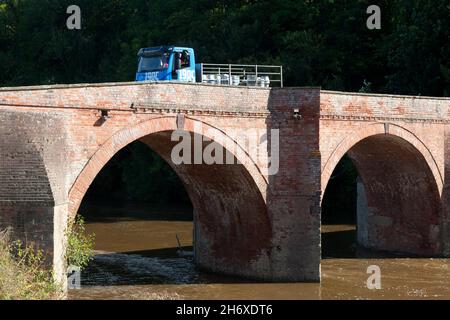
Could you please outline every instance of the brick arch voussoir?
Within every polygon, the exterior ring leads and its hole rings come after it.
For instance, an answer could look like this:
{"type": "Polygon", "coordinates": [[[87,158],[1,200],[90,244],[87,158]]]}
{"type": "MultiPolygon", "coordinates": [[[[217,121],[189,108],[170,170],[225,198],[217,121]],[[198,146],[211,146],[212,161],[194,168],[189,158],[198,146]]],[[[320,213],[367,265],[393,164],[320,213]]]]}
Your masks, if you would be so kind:
{"type": "Polygon", "coordinates": [[[403,127],[396,124],[388,123],[375,123],[348,135],[340,142],[330,155],[322,169],[321,181],[322,191],[322,198],[325,191],[332,173],[343,156],[354,146],[359,142],[368,137],[380,134],[387,134],[399,137],[412,145],[424,158],[434,177],[439,193],[440,195],[442,193],[443,185],[443,177],[435,159],[430,151],[424,143],[415,134],[403,127]]]}
{"type": "MultiPolygon", "coordinates": [[[[69,192],[69,217],[73,218],[76,214],[83,198],[89,187],[97,175],[100,171],[116,153],[129,144],[146,136],[154,133],[177,130],[177,120],[176,116],[165,116],[142,122],[132,127],[119,131],[109,138],[105,143],[101,145],[89,160],[75,180],[69,192]]],[[[267,188],[267,181],[254,161],[247,152],[234,140],[230,137],[222,130],[200,120],[186,116],[184,124],[184,130],[200,134],[224,146],[234,145],[233,150],[229,150],[244,167],[249,172],[261,194],[262,197],[265,201],[265,191],[267,188]]]]}

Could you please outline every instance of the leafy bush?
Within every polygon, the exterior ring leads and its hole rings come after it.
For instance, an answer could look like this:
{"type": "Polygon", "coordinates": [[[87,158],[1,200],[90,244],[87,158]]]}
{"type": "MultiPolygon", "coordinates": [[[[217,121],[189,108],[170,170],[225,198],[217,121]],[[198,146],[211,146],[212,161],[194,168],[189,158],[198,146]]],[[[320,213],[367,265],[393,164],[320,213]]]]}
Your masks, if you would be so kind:
{"type": "Polygon", "coordinates": [[[7,230],[0,232],[0,300],[12,299],[29,300],[56,299],[62,299],[64,295],[61,287],[55,283],[53,272],[44,265],[44,256],[42,251],[35,249],[32,245],[24,246],[20,241],[10,242],[7,230]]]}
{"type": "Polygon", "coordinates": [[[68,265],[76,266],[82,269],[86,267],[93,256],[94,234],[88,235],[85,229],[85,223],[83,217],[78,216],[69,223],[66,233],[67,238],[66,259],[68,265]]]}

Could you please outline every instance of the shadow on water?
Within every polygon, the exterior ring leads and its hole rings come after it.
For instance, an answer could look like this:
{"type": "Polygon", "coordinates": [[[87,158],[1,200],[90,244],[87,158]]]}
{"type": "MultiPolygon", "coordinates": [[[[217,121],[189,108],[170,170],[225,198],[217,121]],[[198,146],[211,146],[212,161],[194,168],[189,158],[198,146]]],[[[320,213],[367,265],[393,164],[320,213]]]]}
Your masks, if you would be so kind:
{"type": "Polygon", "coordinates": [[[325,191],[322,202],[321,223],[321,241],[322,259],[384,259],[407,258],[420,258],[420,256],[409,254],[381,251],[365,248],[357,244],[357,187],[358,173],[351,159],[346,154],[340,161],[333,172],[325,191]]]}
{"type": "Polygon", "coordinates": [[[347,231],[339,231],[322,233],[322,259],[339,258],[355,258],[357,255],[357,248],[354,242],[356,235],[356,230],[349,230],[347,231]]]}
{"type": "Polygon", "coordinates": [[[99,287],[139,285],[160,285],[202,284],[255,283],[251,281],[229,276],[212,274],[198,269],[195,265],[192,256],[184,256],[179,254],[179,249],[176,245],[175,234],[179,235],[182,241],[181,252],[193,253],[192,238],[192,208],[185,205],[176,206],[156,205],[149,207],[141,205],[131,205],[127,203],[114,204],[92,203],[83,204],[79,212],[86,218],[88,233],[95,233],[95,256],[86,269],[82,270],[81,283],[83,287],[99,287]]]}
{"type": "Polygon", "coordinates": [[[356,240],[357,234],[356,228],[354,226],[342,225],[327,225],[322,227],[327,231],[322,231],[322,259],[387,259],[404,258],[427,259],[430,257],[423,257],[416,255],[397,252],[392,252],[382,251],[365,248],[357,244],[356,240]],[[331,231],[326,229],[333,229],[331,231]]]}
{"type": "Polygon", "coordinates": [[[78,212],[88,221],[92,223],[96,222],[109,223],[115,223],[118,221],[133,221],[137,220],[148,221],[193,221],[192,208],[186,205],[171,205],[170,207],[166,205],[158,205],[152,204],[150,209],[140,204],[131,204],[124,202],[119,202],[106,205],[101,202],[97,204],[93,203],[83,203],[78,212]]]}
{"type": "Polygon", "coordinates": [[[180,235],[181,251],[192,252],[192,222],[142,220],[123,216],[117,220],[111,217],[101,222],[87,222],[87,231],[96,234],[96,255],[89,265],[81,274],[81,290],[71,290],[70,295],[71,299],[220,299],[277,299],[361,299],[436,297],[450,297],[448,284],[450,265],[447,260],[419,259],[395,259],[403,256],[365,250],[356,246],[356,225],[322,225],[323,250],[322,271],[322,284],[299,283],[285,284],[262,283],[229,276],[210,274],[196,268],[192,256],[179,256],[175,234],[180,235]],[[366,289],[367,273],[367,266],[375,263],[383,269],[383,290],[375,292],[366,289]]]}

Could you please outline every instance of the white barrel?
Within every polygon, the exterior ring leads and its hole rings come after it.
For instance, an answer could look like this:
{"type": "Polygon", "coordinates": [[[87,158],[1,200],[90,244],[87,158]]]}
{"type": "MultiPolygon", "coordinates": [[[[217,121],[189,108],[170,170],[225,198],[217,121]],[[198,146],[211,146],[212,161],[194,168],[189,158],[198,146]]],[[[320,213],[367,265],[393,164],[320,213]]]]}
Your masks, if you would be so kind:
{"type": "Polygon", "coordinates": [[[270,87],[270,77],[268,76],[264,76],[265,87],[270,87]]]}
{"type": "Polygon", "coordinates": [[[222,74],[221,77],[221,84],[224,85],[230,85],[230,81],[229,74],[222,74]]]}
{"type": "Polygon", "coordinates": [[[265,87],[265,78],[263,77],[258,77],[257,80],[257,85],[261,87],[265,87]]]}
{"type": "Polygon", "coordinates": [[[257,80],[256,75],[248,75],[246,81],[247,79],[247,86],[256,86],[256,82],[257,80]]]}
{"type": "Polygon", "coordinates": [[[237,75],[233,75],[232,78],[232,85],[237,86],[241,85],[240,84],[240,77],[237,75]]]}

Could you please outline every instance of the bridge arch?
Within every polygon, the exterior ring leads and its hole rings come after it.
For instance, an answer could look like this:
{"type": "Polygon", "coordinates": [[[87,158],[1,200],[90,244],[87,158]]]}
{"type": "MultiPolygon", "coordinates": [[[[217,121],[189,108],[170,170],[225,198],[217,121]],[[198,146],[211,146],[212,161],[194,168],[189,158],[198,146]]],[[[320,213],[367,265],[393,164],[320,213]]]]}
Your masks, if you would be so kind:
{"type": "Polygon", "coordinates": [[[403,139],[415,147],[425,160],[435,179],[440,195],[442,192],[444,180],[434,157],[425,144],[415,135],[410,131],[398,125],[391,123],[375,123],[348,135],[343,139],[333,151],[323,166],[321,178],[322,194],[326,189],[329,179],[337,165],[344,155],[354,146],[359,142],[371,136],[374,136],[380,134],[386,134],[396,136],[403,139]]]}
{"type": "Polygon", "coordinates": [[[375,123],[349,135],[341,141],[324,164],[321,178],[323,198],[332,173],[343,156],[347,154],[358,172],[362,186],[358,187],[358,228],[358,242],[363,246],[380,250],[417,254],[431,256],[442,254],[442,219],[441,197],[443,181],[440,171],[433,156],[424,143],[410,131],[398,125],[385,123],[375,123]]]}
{"type": "Polygon", "coordinates": [[[69,193],[69,214],[72,218],[76,213],[87,190],[99,172],[117,152],[132,142],[139,140],[146,144],[162,157],[177,173],[185,187],[194,208],[195,236],[195,259],[198,266],[215,272],[250,277],[264,277],[269,269],[267,256],[269,251],[272,237],[271,225],[265,202],[265,192],[267,183],[257,166],[245,151],[223,131],[204,122],[188,117],[183,118],[182,128],[191,134],[203,136],[219,144],[239,162],[231,165],[211,164],[187,164],[175,165],[171,160],[171,151],[176,142],[171,142],[171,133],[179,128],[179,118],[175,116],[165,116],[145,121],[116,133],[103,144],[89,160],[75,181],[69,193]],[[233,150],[225,149],[234,144],[233,150]]]}

